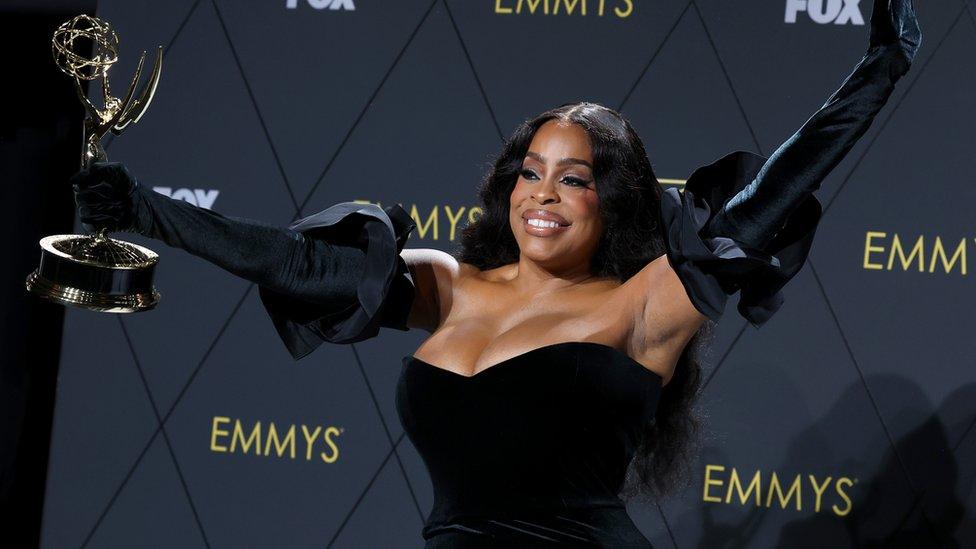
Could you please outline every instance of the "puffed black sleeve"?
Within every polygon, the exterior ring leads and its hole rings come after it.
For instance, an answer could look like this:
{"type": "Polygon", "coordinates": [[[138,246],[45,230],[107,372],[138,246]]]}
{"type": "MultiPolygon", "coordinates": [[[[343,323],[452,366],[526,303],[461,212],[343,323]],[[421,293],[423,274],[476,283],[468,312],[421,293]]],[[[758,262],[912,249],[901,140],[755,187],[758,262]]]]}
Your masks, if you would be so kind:
{"type": "Polygon", "coordinates": [[[666,189],[662,196],[661,215],[667,257],[695,307],[714,322],[722,316],[728,298],[737,291],[741,291],[738,312],[756,327],[763,325],[783,304],[782,288],[800,269],[807,258],[822,210],[819,200],[811,193],[789,214],[781,228],[764,248],[755,248],[725,236],[702,236],[709,233],[703,230],[714,215],[729,199],[754,180],[767,158],[747,151],[735,151],[694,171],[681,191],[673,187],[666,189]]]}
{"type": "Polygon", "coordinates": [[[328,244],[356,247],[365,253],[365,270],[358,282],[355,302],[338,312],[325,306],[281,294],[263,286],[259,290],[261,300],[285,345],[296,360],[308,354],[325,341],[333,343],[353,343],[376,336],[381,326],[407,331],[407,320],[415,293],[412,278],[404,261],[399,255],[416,224],[399,204],[383,208],[373,204],[342,202],[295,222],[289,227],[314,240],[320,240],[328,244]]]}
{"type": "Polygon", "coordinates": [[[714,321],[721,315],[728,295],[741,290],[738,311],[757,328],[774,314],[784,301],[780,289],[799,271],[807,257],[822,209],[813,193],[864,134],[892,94],[898,80],[907,73],[921,43],[921,33],[912,0],[874,0],[867,50],[841,85],[811,117],[767,158],[739,150],[695,171],[682,191],[667,189],[661,206],[669,258],[697,309],[714,321]]]}

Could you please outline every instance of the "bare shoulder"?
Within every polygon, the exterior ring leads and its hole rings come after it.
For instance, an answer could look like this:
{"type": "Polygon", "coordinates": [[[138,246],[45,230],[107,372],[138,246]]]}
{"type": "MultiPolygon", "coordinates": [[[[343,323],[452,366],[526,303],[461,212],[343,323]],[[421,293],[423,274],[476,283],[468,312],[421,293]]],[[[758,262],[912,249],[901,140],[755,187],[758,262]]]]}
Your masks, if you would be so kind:
{"type": "Polygon", "coordinates": [[[408,321],[408,327],[422,329],[432,332],[438,327],[442,319],[446,317],[452,306],[454,291],[462,279],[478,271],[474,266],[459,262],[450,254],[440,250],[427,248],[409,249],[402,249],[401,255],[410,271],[416,290],[414,302],[408,321]]]}
{"type": "Polygon", "coordinates": [[[454,277],[459,268],[459,263],[455,258],[446,252],[440,250],[428,248],[406,248],[402,250],[400,255],[411,269],[420,268],[424,268],[435,269],[446,275],[454,277]]]}

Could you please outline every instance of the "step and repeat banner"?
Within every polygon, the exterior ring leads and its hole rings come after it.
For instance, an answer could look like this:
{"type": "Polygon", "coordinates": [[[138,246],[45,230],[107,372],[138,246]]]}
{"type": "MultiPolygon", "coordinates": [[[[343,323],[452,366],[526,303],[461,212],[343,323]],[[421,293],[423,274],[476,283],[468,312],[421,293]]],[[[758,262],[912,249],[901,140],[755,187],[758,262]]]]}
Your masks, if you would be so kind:
{"type": "MultiPolygon", "coordinates": [[[[694,169],[738,148],[768,155],[818,109],[855,66],[867,47],[871,2],[852,0],[252,0],[101,1],[97,14],[115,26],[121,39],[120,81],[133,72],[140,51],[165,46],[162,80],[145,118],[107,146],[110,160],[125,162],[143,186],[217,212],[283,224],[346,200],[403,205],[419,225],[406,246],[455,250],[461,229],[480,215],[475,190],[506,136],[524,119],[564,102],[588,100],[619,109],[637,128],[663,186],[680,186],[694,169]]],[[[785,290],[786,303],[775,318],[758,330],[745,323],[731,300],[704,364],[706,381],[700,401],[708,430],[689,485],[665,500],[628,502],[630,515],[656,547],[736,547],[973,546],[976,542],[973,483],[976,472],[976,354],[974,289],[976,176],[976,1],[916,1],[925,40],[915,63],[869,131],[817,193],[826,209],[809,261],[785,290]]],[[[279,341],[254,286],[180,250],[130,235],[161,253],[157,284],[163,299],[154,312],[124,316],[67,310],[45,508],[44,547],[422,547],[421,529],[433,502],[430,478],[394,412],[394,387],[403,362],[427,334],[390,330],[357,345],[329,345],[296,362],[279,341]]]]}

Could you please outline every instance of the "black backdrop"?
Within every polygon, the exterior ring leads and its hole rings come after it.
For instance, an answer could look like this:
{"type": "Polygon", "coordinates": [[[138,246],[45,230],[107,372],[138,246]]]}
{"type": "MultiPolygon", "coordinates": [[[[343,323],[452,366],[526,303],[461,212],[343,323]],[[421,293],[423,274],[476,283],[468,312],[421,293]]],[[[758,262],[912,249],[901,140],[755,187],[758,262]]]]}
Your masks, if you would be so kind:
{"type": "MultiPolygon", "coordinates": [[[[476,214],[474,188],[503,139],[522,119],[563,102],[586,99],[617,108],[638,128],[662,183],[679,186],[693,169],[737,148],[769,154],[816,110],[850,71],[866,47],[870,1],[577,0],[267,0],[102,1],[97,13],[115,25],[122,39],[122,60],[113,73],[120,88],[142,49],[166,46],[162,82],[146,118],[108,146],[110,159],[124,161],[143,184],[227,214],[285,223],[340,201],[401,202],[420,224],[407,246],[453,249],[459,228],[476,214]]],[[[776,318],[759,330],[749,327],[730,303],[707,361],[702,407],[708,414],[708,437],[689,488],[662,502],[632,502],[629,513],[657,547],[841,547],[895,542],[914,547],[976,543],[972,506],[976,451],[974,363],[973,222],[976,103],[976,1],[916,1],[925,40],[915,64],[871,129],[818,193],[826,209],[810,261],[786,290],[787,302],[776,318]]],[[[179,250],[131,237],[163,253],[157,281],[164,299],[154,312],[123,317],[67,310],[44,517],[43,546],[420,547],[422,522],[433,501],[428,475],[396,418],[392,396],[402,357],[417,348],[423,333],[385,331],[379,338],[351,346],[326,345],[302,361],[292,362],[274,332],[253,286],[179,250]]]]}
{"type": "Polygon", "coordinates": [[[74,202],[63,181],[78,169],[78,146],[82,132],[83,108],[71,86],[65,86],[64,78],[55,66],[50,53],[50,31],[69,13],[94,9],[94,0],[78,0],[72,6],[49,3],[42,9],[24,2],[0,2],[0,51],[15,53],[5,60],[4,75],[16,77],[14,85],[0,86],[0,104],[6,106],[0,124],[0,230],[8,242],[0,271],[0,384],[0,514],[5,540],[18,540],[25,546],[36,546],[39,540],[44,489],[65,308],[52,303],[40,303],[24,290],[25,274],[38,266],[38,239],[47,234],[68,232],[72,229],[74,202]]]}

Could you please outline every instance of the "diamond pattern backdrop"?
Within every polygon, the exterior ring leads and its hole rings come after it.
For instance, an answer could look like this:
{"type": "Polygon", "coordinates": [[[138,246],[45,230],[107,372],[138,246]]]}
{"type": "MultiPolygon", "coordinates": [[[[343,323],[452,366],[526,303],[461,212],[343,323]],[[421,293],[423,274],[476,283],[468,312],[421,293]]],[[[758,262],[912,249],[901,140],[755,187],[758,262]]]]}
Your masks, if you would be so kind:
{"type": "MultiPolygon", "coordinates": [[[[678,186],[694,169],[738,148],[768,155],[815,111],[851,70],[868,44],[866,25],[816,23],[802,11],[792,24],[783,15],[793,1],[725,2],[719,0],[563,1],[479,0],[283,0],[250,2],[228,0],[102,1],[98,15],[115,25],[124,43],[117,79],[133,71],[139,50],[165,46],[162,82],[146,118],[108,146],[110,158],[125,162],[142,183],[212,200],[215,211],[285,224],[343,200],[402,203],[422,226],[407,245],[452,250],[475,201],[475,187],[503,140],[521,120],[560,103],[585,99],[617,108],[636,125],[662,182],[678,186]]],[[[974,475],[976,471],[976,398],[972,255],[976,105],[976,0],[916,1],[925,40],[912,69],[865,136],[822,186],[825,213],[809,262],[786,290],[787,302],[775,319],[759,330],[749,327],[730,303],[707,360],[702,406],[709,417],[706,443],[688,487],[665,501],[629,503],[628,510],[643,532],[659,547],[726,547],[973,546],[976,542],[974,475]],[[927,262],[939,235],[950,258],[962,238],[966,253],[952,269],[866,268],[871,233],[885,233],[873,245],[888,244],[898,235],[907,251],[923,235],[927,262]],[[780,505],[768,485],[775,473],[786,488],[799,477],[801,496],[780,505]],[[737,475],[744,488],[756,473],[762,478],[760,501],[726,492],[737,475]]],[[[422,547],[421,528],[433,501],[429,477],[394,412],[394,388],[402,360],[422,342],[421,333],[390,331],[354,346],[327,345],[295,363],[278,339],[252,285],[177,249],[165,248],[158,273],[162,304],[150,315],[110,316],[68,310],[44,518],[44,547],[422,547]],[[263,430],[296,428],[296,454],[230,447],[235,425],[248,432],[259,421],[263,430]]],[[[870,2],[859,2],[864,21],[870,17],[870,2]]],[[[828,11],[834,0],[806,6],[828,11]]]]}

